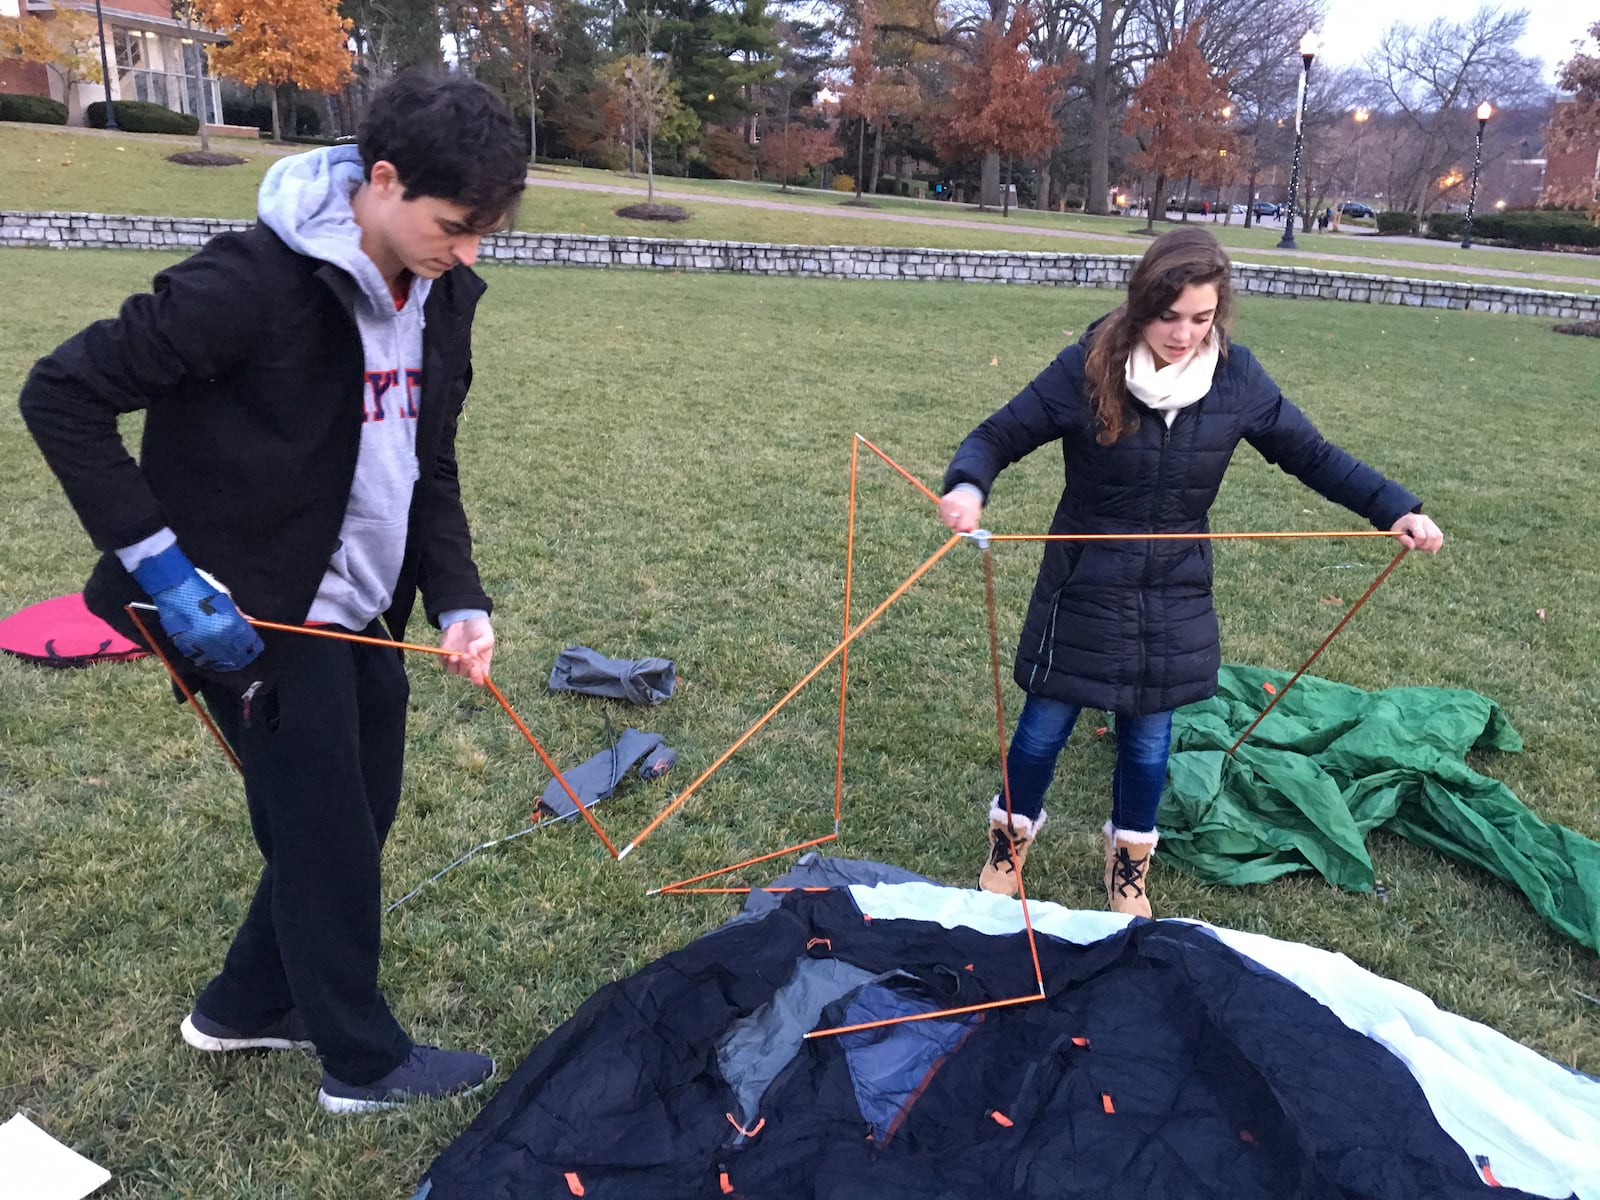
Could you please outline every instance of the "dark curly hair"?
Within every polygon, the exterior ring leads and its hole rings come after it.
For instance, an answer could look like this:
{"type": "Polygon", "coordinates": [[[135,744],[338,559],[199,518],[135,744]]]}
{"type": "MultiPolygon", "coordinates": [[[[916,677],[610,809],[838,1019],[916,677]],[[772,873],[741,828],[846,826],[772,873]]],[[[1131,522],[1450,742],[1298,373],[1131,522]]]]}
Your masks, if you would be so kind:
{"type": "Polygon", "coordinates": [[[1126,389],[1125,368],[1129,356],[1147,326],[1171,306],[1188,285],[1209,284],[1216,286],[1218,297],[1213,333],[1222,356],[1226,357],[1233,310],[1233,297],[1230,281],[1230,260],[1217,239],[1206,229],[1180,229],[1163,234],[1148,248],[1130,277],[1127,301],[1106,317],[1095,330],[1085,365],[1086,382],[1100,428],[1096,441],[1106,446],[1138,428],[1138,416],[1126,389]]]}
{"type": "Polygon", "coordinates": [[[394,165],[409,200],[420,195],[443,199],[468,209],[468,224],[477,231],[492,231],[514,212],[525,186],[527,158],[522,131],[500,99],[484,85],[468,77],[425,70],[410,70],[398,76],[374,96],[357,137],[367,179],[375,163],[386,160],[394,165]]]}

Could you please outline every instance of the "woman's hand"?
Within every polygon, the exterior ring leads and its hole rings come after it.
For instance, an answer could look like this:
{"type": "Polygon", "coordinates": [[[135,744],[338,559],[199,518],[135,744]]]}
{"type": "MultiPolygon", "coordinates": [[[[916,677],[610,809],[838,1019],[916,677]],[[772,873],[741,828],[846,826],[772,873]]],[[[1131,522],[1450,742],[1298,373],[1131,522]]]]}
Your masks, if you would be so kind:
{"type": "Polygon", "coordinates": [[[1423,550],[1431,553],[1439,551],[1444,539],[1442,531],[1430,517],[1420,513],[1409,513],[1402,516],[1392,527],[1390,532],[1398,537],[1402,545],[1411,550],[1423,550]]]}
{"type": "Polygon", "coordinates": [[[983,506],[981,498],[968,491],[953,490],[941,498],[938,505],[940,518],[945,525],[957,533],[970,533],[977,529],[983,506]]]}

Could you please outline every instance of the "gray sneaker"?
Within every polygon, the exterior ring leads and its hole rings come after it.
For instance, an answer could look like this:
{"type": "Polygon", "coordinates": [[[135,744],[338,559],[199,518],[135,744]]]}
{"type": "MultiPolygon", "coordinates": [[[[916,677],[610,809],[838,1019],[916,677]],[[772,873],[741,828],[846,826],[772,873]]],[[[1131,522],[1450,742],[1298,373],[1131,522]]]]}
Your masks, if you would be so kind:
{"type": "Polygon", "coordinates": [[[195,1007],[184,1019],[180,1027],[183,1040],[192,1047],[206,1052],[225,1052],[249,1050],[315,1049],[297,1011],[290,1009],[274,1021],[258,1029],[248,1030],[234,1028],[212,1020],[195,1007]]]}
{"type": "Polygon", "coordinates": [[[389,1073],[366,1085],[347,1084],[324,1072],[317,1100],[326,1111],[337,1114],[362,1113],[397,1108],[415,1100],[470,1094],[478,1090],[494,1075],[495,1063],[489,1056],[416,1044],[407,1059],[389,1073]]]}

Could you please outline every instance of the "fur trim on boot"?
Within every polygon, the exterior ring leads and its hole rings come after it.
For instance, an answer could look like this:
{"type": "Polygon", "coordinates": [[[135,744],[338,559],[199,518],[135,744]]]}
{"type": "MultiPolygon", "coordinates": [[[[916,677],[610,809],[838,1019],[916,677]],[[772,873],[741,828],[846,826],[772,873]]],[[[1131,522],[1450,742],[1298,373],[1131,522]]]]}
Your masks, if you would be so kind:
{"type": "Polygon", "coordinates": [[[1018,873],[1025,863],[1031,845],[1047,821],[1047,813],[1042,810],[1034,820],[1017,814],[1010,816],[1009,825],[1001,797],[996,796],[991,804],[988,833],[989,845],[987,862],[980,872],[979,885],[983,890],[1014,897],[1019,894],[1018,873]]]}
{"type": "Polygon", "coordinates": [[[1106,839],[1106,854],[1104,880],[1109,909],[1114,912],[1150,918],[1152,913],[1146,890],[1149,868],[1159,837],[1157,831],[1134,831],[1116,828],[1108,820],[1102,829],[1106,839]]]}

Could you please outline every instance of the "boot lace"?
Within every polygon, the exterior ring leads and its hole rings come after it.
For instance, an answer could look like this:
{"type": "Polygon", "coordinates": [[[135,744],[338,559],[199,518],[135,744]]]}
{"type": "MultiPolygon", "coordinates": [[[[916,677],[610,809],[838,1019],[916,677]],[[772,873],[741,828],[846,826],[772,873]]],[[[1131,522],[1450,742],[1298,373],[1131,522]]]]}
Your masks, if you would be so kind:
{"type": "Polygon", "coordinates": [[[1146,873],[1149,860],[1148,856],[1134,861],[1126,847],[1118,847],[1113,870],[1117,892],[1123,896],[1143,896],[1142,881],[1146,873]]]}
{"type": "Polygon", "coordinates": [[[1015,839],[1010,829],[991,829],[991,844],[990,863],[992,867],[1000,868],[1013,864],[1015,860],[1015,839]]]}

